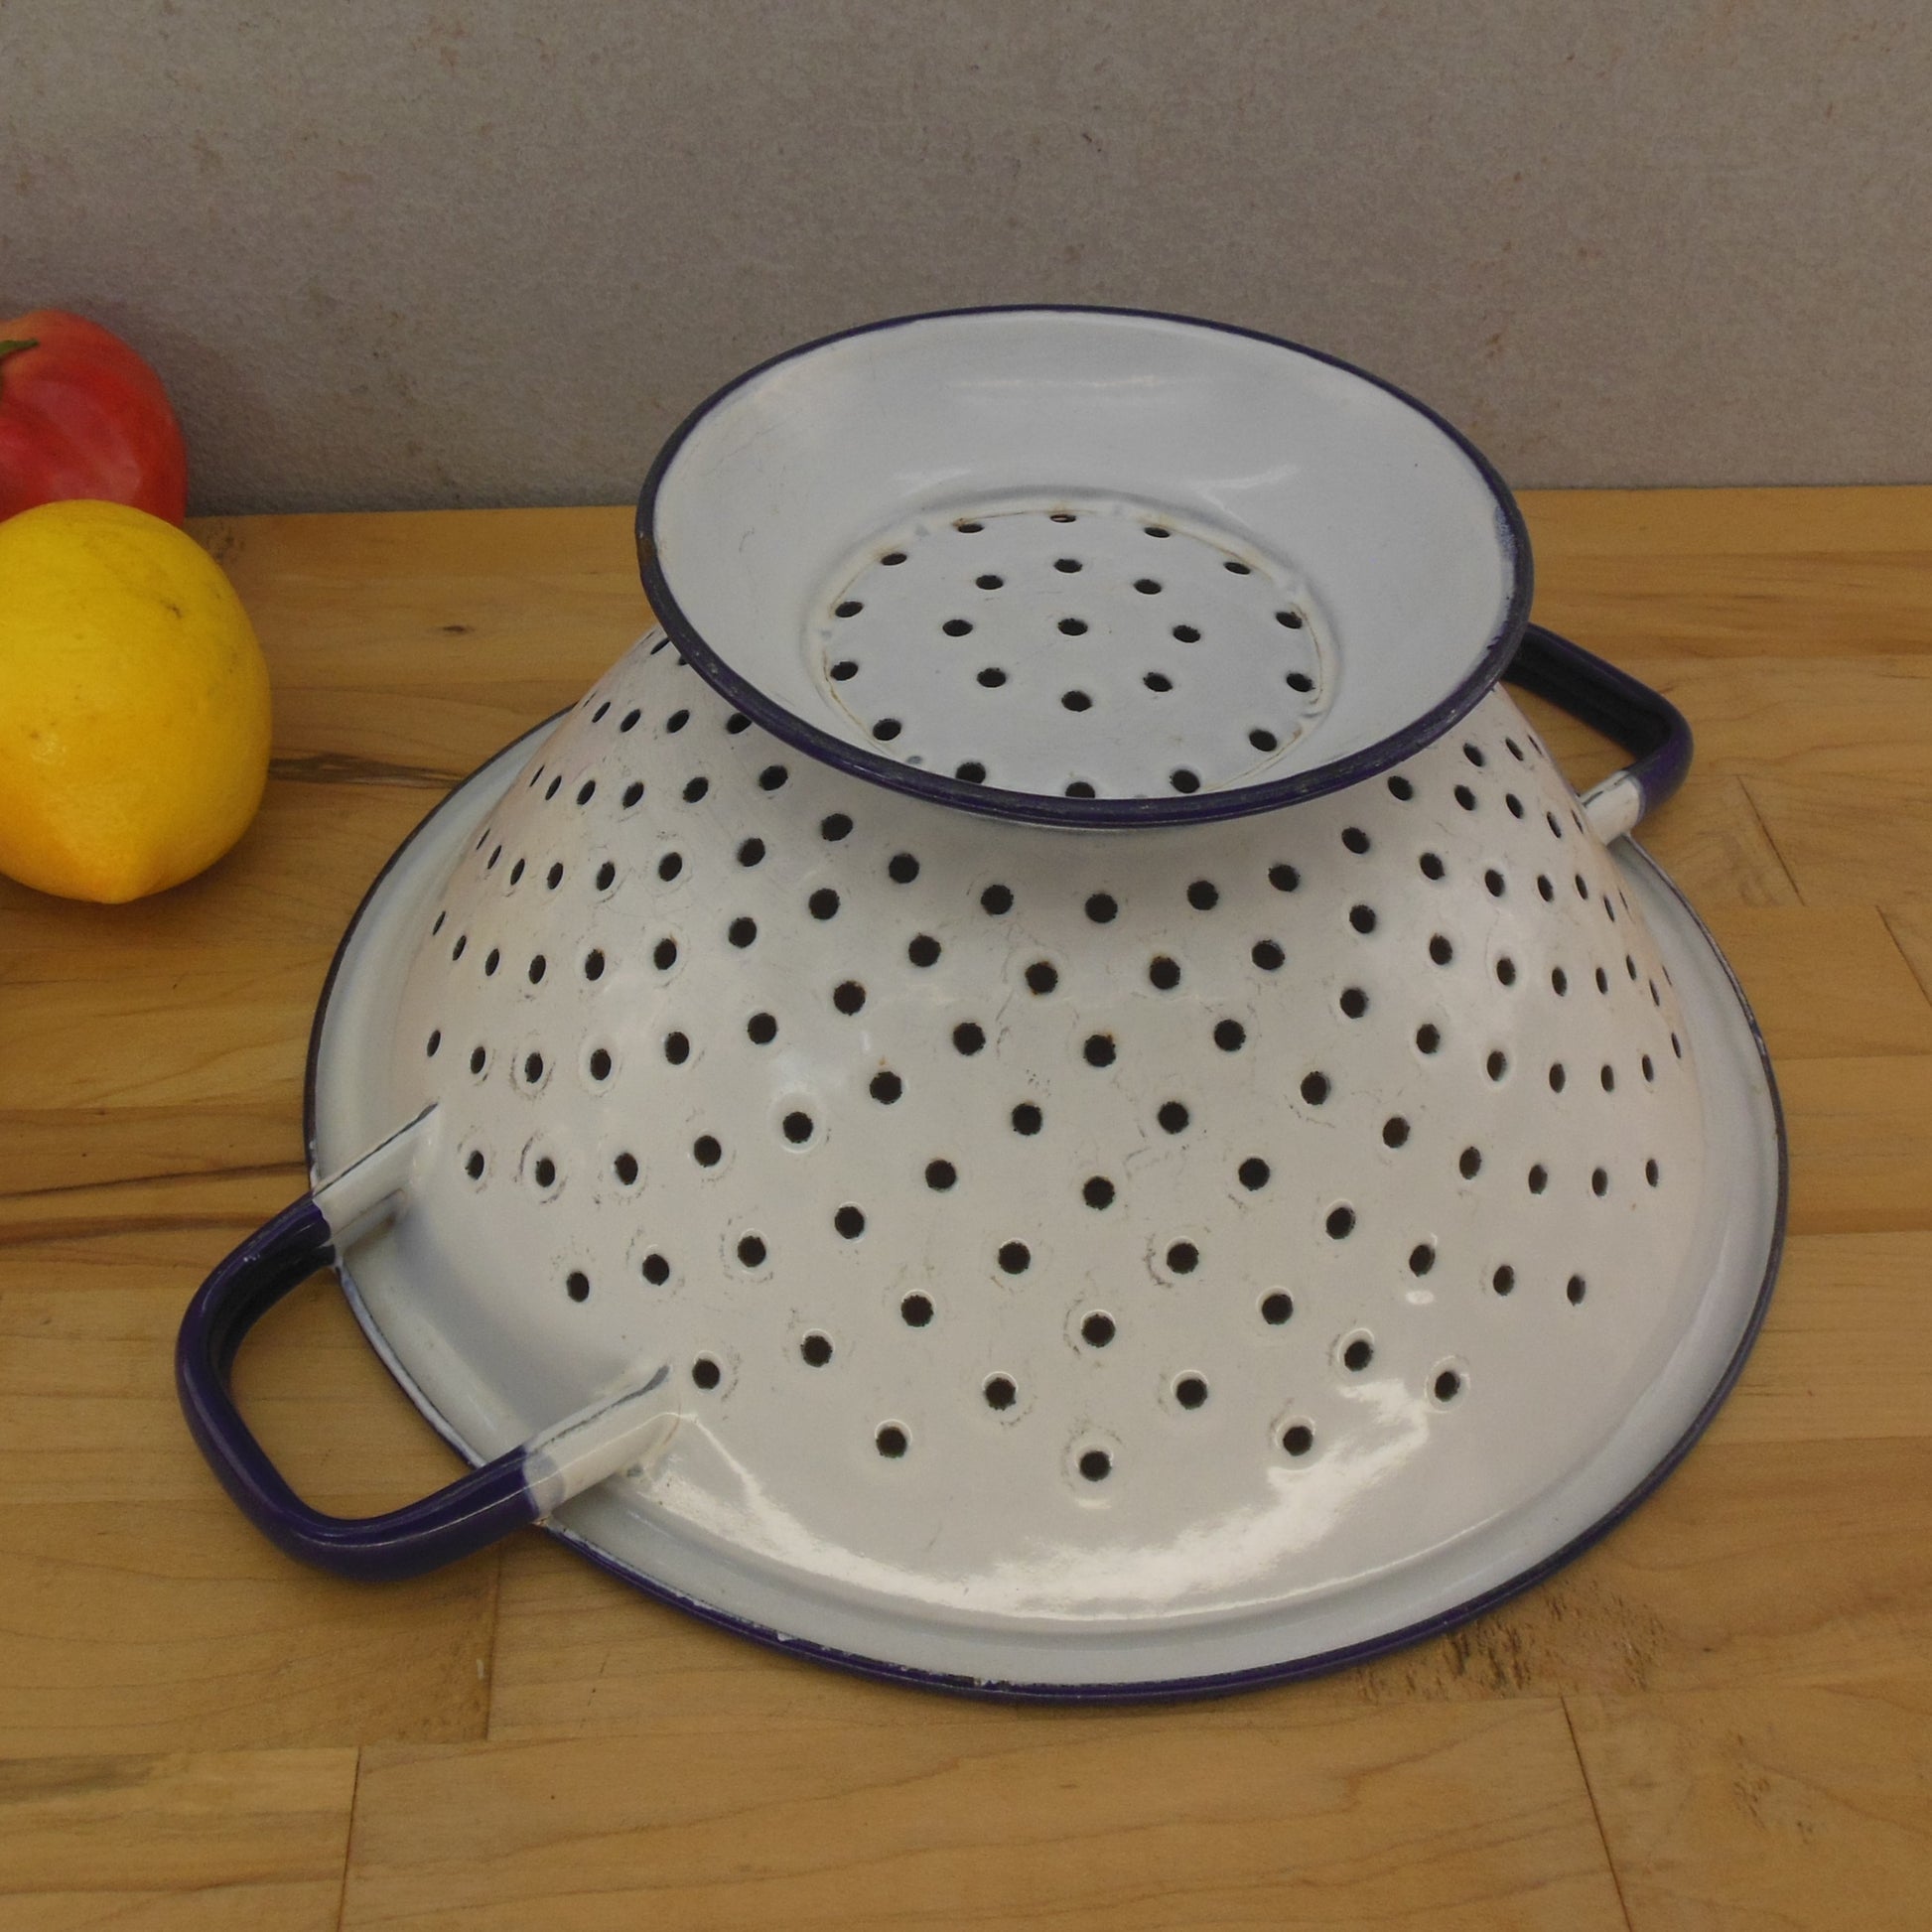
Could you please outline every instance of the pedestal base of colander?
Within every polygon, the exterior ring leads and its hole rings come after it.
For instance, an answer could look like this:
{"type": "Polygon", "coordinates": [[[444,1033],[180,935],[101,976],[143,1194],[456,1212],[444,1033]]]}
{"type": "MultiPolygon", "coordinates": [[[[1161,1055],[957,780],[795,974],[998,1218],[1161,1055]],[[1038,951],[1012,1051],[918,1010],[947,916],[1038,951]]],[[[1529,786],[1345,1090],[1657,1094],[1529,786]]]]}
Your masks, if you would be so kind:
{"type": "MultiPolygon", "coordinates": [[[[1656,932],[1706,1075],[1713,1237],[1698,1278],[1678,1285],[1679,1339],[1662,1373],[1607,1441],[1552,1478],[1537,1500],[1399,1567],[1323,1594],[1245,1612],[1102,1619],[978,1618],[871,1589],[844,1591],[654,1519],[647,1491],[617,1484],[574,1501],[547,1526],[595,1562],[662,1600],[779,1648],[893,1680],[1008,1698],[1110,1700],[1207,1694],[1328,1670],[1439,1632],[1539,1582],[1608,1531],[1657,1485],[1696,1441],[1739,1372],[1768,1301],[1785,1216],[1785,1148],[1774,1084],[1751,1014],[1714,941],[1663,872],[1627,839],[1613,849],[1624,884],[1656,932]]],[[[368,1062],[371,1042],[387,1040],[413,946],[454,857],[483,822],[548,726],[493,759],[434,812],[375,883],[345,939],[318,1012],[310,1058],[308,1133],[317,1177],[350,1161],[389,1130],[368,1062]]],[[[441,1334],[414,1304],[395,1242],[379,1233],[357,1247],[342,1271],[345,1293],[370,1342],[428,1421],[471,1462],[481,1462],[548,1420],[522,1414],[467,1360],[464,1337],[441,1334]]]]}

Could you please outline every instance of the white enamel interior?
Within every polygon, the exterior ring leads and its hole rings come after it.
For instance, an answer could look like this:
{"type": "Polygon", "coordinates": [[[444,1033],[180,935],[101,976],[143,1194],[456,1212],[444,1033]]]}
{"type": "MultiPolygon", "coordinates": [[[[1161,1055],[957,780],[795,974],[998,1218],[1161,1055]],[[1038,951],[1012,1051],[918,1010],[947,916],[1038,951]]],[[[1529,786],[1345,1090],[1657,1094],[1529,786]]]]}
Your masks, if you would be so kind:
{"type": "Polygon", "coordinates": [[[658,562],[682,615],[730,669],[809,725],[888,758],[1014,791],[1127,797],[1259,786],[1362,753],[1431,713],[1474,674],[1507,619],[1518,559],[1495,492],[1468,454],[1428,415],[1368,379],[1293,347],[1194,323],[1094,312],[1024,311],[930,317],[852,335],[775,364],[723,395],[684,437],[656,490],[653,531],[658,562]],[[1173,681],[1158,703],[1148,696],[1149,672],[1173,681]],[[1316,691],[1288,688],[1295,673],[1315,673],[1316,691]],[[979,681],[988,666],[1008,674],[996,691],[979,681]],[[842,681],[832,667],[857,660],[861,674],[842,681]]]}
{"type": "Polygon", "coordinates": [[[1568,785],[1504,694],[1394,772],[1284,813],[1122,838],[1000,826],[857,785],[737,720],[671,652],[640,646],[550,734],[481,776],[405,856],[357,929],[331,1001],[317,1071],[318,1171],[330,1172],[431,1103],[433,1141],[407,1211],[350,1254],[358,1311],[393,1369],[470,1455],[492,1455],[669,1359],[682,1421],[658,1467],[576,1500],[559,1523],[621,1566],[712,1610],[845,1652],[916,1669],[1037,1685],[1142,1683],[1279,1666],[1439,1616],[1519,1576],[1602,1519],[1689,1427],[1739,1343],[1765,1268],[1777,1183],[1769,1099],[1745,1016],[1709,941],[1634,852],[1622,867],[1587,833],[1568,785]]]}

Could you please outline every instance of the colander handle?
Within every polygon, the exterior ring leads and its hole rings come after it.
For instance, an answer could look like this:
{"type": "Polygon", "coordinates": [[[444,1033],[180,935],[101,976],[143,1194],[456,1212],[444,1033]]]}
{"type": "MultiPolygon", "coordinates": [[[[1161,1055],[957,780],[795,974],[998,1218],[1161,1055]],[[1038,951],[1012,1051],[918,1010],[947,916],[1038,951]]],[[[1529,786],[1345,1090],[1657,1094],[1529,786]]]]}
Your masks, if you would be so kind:
{"type": "Polygon", "coordinates": [[[1635,761],[1596,784],[1581,802],[1592,829],[1605,843],[1631,829],[1682,785],[1693,758],[1694,740],[1689,722],[1669,700],[1629,674],[1545,627],[1533,623],[1526,626],[1519,648],[1505,675],[1507,681],[1554,704],[1632,753],[1635,761]]]}
{"type": "Polygon", "coordinates": [[[641,1384],[588,1408],[419,1501],[385,1514],[360,1518],[333,1517],[303,1502],[280,1474],[239,1414],[228,1388],[229,1375],[241,1342],[255,1322],[296,1287],[336,1258],[335,1235],[314,1197],[303,1196],[242,1242],[211,1273],[192,1301],[179,1331],[176,1355],[177,1389],[189,1429],[209,1465],[240,1509],[285,1553],[336,1574],[363,1580],[402,1580],[458,1560],[536,1520],[615,1471],[662,1452],[676,1422],[655,1392],[668,1374],[663,1367],[641,1384]]]}

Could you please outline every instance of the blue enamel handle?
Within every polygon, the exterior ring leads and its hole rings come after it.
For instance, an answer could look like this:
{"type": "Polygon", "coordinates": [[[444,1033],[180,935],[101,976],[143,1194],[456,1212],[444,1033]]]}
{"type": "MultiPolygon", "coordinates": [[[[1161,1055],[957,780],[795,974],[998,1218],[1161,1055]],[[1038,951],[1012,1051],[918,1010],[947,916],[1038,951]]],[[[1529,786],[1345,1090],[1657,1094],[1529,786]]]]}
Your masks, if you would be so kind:
{"type": "Polygon", "coordinates": [[[255,1322],[303,1281],[336,1259],[330,1223],[311,1197],[304,1196],[242,1242],[213,1270],[190,1304],[179,1333],[175,1360],[178,1392],[190,1432],[229,1495],[266,1536],[287,1554],[340,1575],[373,1580],[409,1578],[473,1553],[539,1516],[540,1506],[527,1477],[525,1449],[512,1449],[417,1503],[364,1519],[332,1517],[303,1502],[279,1473],[240,1416],[229,1391],[228,1376],[241,1342],[255,1322]]]}
{"type": "Polygon", "coordinates": [[[1549,701],[1631,752],[1635,761],[1594,788],[1585,803],[1605,838],[1627,830],[1679,788],[1688,772],[1694,750],[1693,730],[1681,712],[1665,697],[1613,665],[1540,625],[1530,624],[1505,675],[1505,680],[1549,701]]]}

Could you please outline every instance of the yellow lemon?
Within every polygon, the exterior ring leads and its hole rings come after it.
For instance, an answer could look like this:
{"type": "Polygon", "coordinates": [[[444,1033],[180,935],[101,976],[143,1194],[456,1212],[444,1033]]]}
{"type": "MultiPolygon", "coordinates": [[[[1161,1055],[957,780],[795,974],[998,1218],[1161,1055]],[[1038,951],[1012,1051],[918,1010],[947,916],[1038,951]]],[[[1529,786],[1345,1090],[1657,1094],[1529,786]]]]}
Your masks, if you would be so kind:
{"type": "Polygon", "coordinates": [[[158,892],[200,873],[233,846],[252,819],[264,789],[270,738],[270,701],[266,666],[248,617],[222,571],[189,535],[147,512],[106,501],[65,500],[39,506],[0,522],[0,871],[49,894],[115,903],[158,892]]]}

